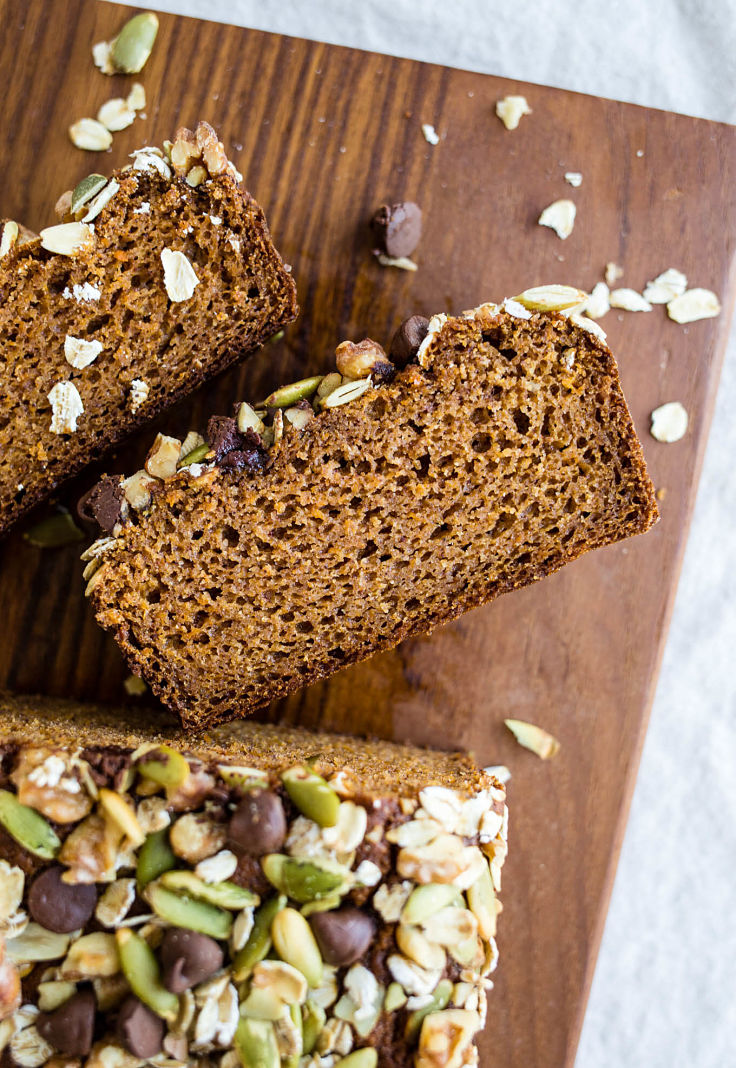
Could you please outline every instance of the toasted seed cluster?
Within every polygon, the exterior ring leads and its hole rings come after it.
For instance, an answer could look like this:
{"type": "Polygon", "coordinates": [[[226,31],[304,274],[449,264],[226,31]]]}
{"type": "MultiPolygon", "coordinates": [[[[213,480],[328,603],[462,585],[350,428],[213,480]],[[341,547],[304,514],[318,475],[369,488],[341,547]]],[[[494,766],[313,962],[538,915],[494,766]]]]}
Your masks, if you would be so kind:
{"type": "Polygon", "coordinates": [[[60,221],[31,236],[12,220],[4,223],[0,237],[0,378],[4,391],[4,418],[0,423],[0,530],[108,446],[241,355],[254,350],[296,315],[295,286],[271,243],[266,222],[258,205],[236,185],[241,177],[209,124],[200,122],[194,132],[183,127],[163,148],[147,146],[132,153],[132,162],[109,177],[93,173],[59,198],[56,208],[60,221]],[[48,311],[41,317],[34,312],[40,304],[48,311]]]}
{"type": "Polygon", "coordinates": [[[27,744],[0,750],[0,839],[6,859],[0,862],[0,1049],[5,1063],[22,1066],[65,1065],[106,1068],[264,1065],[270,1068],[373,1068],[380,1064],[448,1068],[478,1064],[473,1037],[482,1028],[497,952],[494,937],[507,828],[504,787],[489,772],[468,789],[429,784],[408,796],[369,793],[340,769],[324,779],[307,763],[275,768],[205,761],[166,744],[151,742],[132,749],[117,746],[75,750],[27,744]]]}

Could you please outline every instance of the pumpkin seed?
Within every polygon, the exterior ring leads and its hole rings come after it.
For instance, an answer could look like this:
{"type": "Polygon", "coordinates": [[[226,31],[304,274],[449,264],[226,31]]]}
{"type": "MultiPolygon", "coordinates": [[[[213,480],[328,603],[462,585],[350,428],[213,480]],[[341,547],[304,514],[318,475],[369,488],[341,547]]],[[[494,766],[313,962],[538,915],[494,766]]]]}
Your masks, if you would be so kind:
{"type": "Polygon", "coordinates": [[[315,1002],[308,999],[302,1008],[302,1034],[303,1054],[312,1054],[319,1035],[326,1023],[326,1013],[324,1008],[315,1002]]]}
{"type": "Polygon", "coordinates": [[[261,1020],[275,1022],[284,1016],[284,1002],[273,989],[252,987],[241,1006],[242,1015],[261,1020]]]}
{"type": "Polygon", "coordinates": [[[72,193],[71,205],[70,212],[75,213],[102,190],[107,183],[107,177],[96,173],[93,173],[81,180],[74,189],[72,193]]]}
{"type": "Polygon", "coordinates": [[[154,12],[145,12],[132,17],[125,25],[111,45],[110,59],[118,71],[131,74],[140,72],[150,56],[158,32],[159,20],[154,12]]]}
{"type": "Polygon", "coordinates": [[[563,285],[544,285],[531,288],[511,299],[529,310],[556,311],[562,311],[581,304],[587,300],[588,294],[576,288],[563,285]]]}
{"type": "Polygon", "coordinates": [[[167,827],[149,834],[146,838],[138,854],[136,877],[139,891],[143,889],[146,885],[177,866],[177,858],[169,845],[169,828],[167,827]]]}
{"type": "Polygon", "coordinates": [[[167,889],[193,897],[224,909],[235,910],[256,906],[259,902],[258,896],[251,891],[233,882],[227,881],[210,885],[190,871],[170,871],[162,875],[160,882],[167,889]]]}
{"type": "Polygon", "coordinates": [[[137,934],[128,927],[116,931],[116,937],[122,970],[134,994],[158,1015],[170,1023],[175,1023],[179,1013],[179,998],[165,988],[162,982],[158,963],[153,951],[143,937],[137,934]]]}
{"type": "Polygon", "coordinates": [[[274,947],[282,961],[293,966],[304,975],[309,986],[313,988],[321,985],[323,962],[318,946],[308,922],[300,913],[291,908],[286,908],[277,913],[272,923],[271,934],[274,947]]]}
{"type": "Polygon", "coordinates": [[[206,902],[194,899],[174,892],[166,887],[160,881],[147,885],[144,895],[153,911],[162,919],[173,926],[186,928],[211,937],[217,940],[225,940],[230,936],[233,920],[229,913],[206,902]]]}
{"type": "Polygon", "coordinates": [[[5,790],[0,790],[0,824],[26,850],[43,859],[50,860],[55,858],[61,846],[61,841],[45,818],[32,808],[19,802],[15,795],[5,790]]]}
{"type": "Polygon", "coordinates": [[[289,1013],[296,1032],[293,1037],[296,1041],[297,1048],[294,1053],[287,1057],[283,1062],[283,1068],[299,1068],[300,1061],[303,1054],[303,1026],[301,1006],[297,1004],[293,1004],[289,1006],[289,1013]]]}
{"type": "Polygon", "coordinates": [[[350,402],[356,399],[372,387],[372,380],[369,378],[346,382],[329,393],[322,401],[322,408],[333,408],[350,402]]]}
{"type": "Polygon", "coordinates": [[[68,127],[69,138],[77,148],[88,151],[106,151],[112,145],[112,135],[104,125],[95,119],[83,117],[68,127]]]}
{"type": "Polygon", "coordinates": [[[430,884],[416,887],[411,893],[401,913],[401,922],[407,924],[418,924],[424,922],[444,908],[451,906],[462,907],[463,903],[461,896],[457,888],[449,884],[430,884]]]}
{"type": "Polygon", "coordinates": [[[444,979],[439,982],[432,995],[432,1001],[424,1007],[416,1010],[408,1016],[405,1031],[405,1038],[410,1042],[416,1038],[420,1030],[424,1018],[431,1013],[440,1011],[448,1005],[453,991],[453,984],[449,979],[444,979]]]}
{"type": "Polygon", "coordinates": [[[56,548],[77,542],[84,539],[85,535],[75,523],[70,513],[65,511],[60,511],[55,514],[47,517],[36,524],[23,534],[23,539],[36,548],[56,548]]]}
{"type": "Polygon", "coordinates": [[[332,827],[337,824],[340,805],[339,797],[323,778],[304,767],[297,767],[288,770],[282,774],[282,780],[289,796],[301,813],[311,819],[322,827],[332,827]]]}
{"type": "Polygon", "coordinates": [[[146,837],[142,829],[132,806],[119,794],[107,788],[100,788],[99,793],[99,802],[105,816],[109,818],[126,837],[134,848],[142,846],[146,837]]]}
{"type": "Polygon", "coordinates": [[[218,765],[217,772],[226,784],[231,787],[237,786],[251,788],[258,787],[262,788],[268,786],[268,778],[265,772],[261,769],[243,766],[227,765],[218,765]]]}
{"type": "Polygon", "coordinates": [[[255,912],[253,926],[247,942],[236,955],[233,962],[233,975],[236,981],[241,981],[249,975],[255,965],[265,958],[272,946],[271,929],[274,918],[280,910],[286,907],[286,897],[279,895],[268,900],[255,912]]]}
{"type": "Polygon", "coordinates": [[[181,468],[189,466],[194,463],[198,463],[205,459],[209,450],[209,445],[205,442],[192,450],[183,457],[179,462],[178,467],[181,468]]]}
{"type": "Polygon", "coordinates": [[[308,902],[301,907],[300,911],[303,916],[307,917],[315,913],[330,911],[339,907],[341,903],[342,899],[339,893],[329,895],[314,901],[308,902]]]}
{"type": "Polygon", "coordinates": [[[288,407],[303,399],[310,397],[318,388],[323,376],[313,376],[295,382],[282,387],[271,394],[259,406],[270,408],[279,408],[288,407]]]}
{"type": "Polygon", "coordinates": [[[30,921],[20,935],[15,938],[8,940],[6,948],[9,959],[16,963],[57,960],[66,955],[70,941],[70,935],[51,932],[37,923],[30,921]]]}
{"type": "Polygon", "coordinates": [[[481,937],[488,941],[496,935],[496,926],[497,904],[491,875],[488,866],[484,866],[483,872],[467,891],[467,898],[470,909],[478,922],[478,929],[481,937]]]}
{"type": "Polygon", "coordinates": [[[400,984],[397,982],[392,982],[387,989],[384,1000],[384,1012],[391,1013],[404,1006],[407,1000],[407,996],[400,984]]]}
{"type": "Polygon", "coordinates": [[[337,1063],[337,1068],[376,1068],[378,1061],[378,1055],[376,1050],[370,1047],[363,1047],[340,1059],[337,1063]]]}
{"type": "Polygon", "coordinates": [[[275,1030],[271,1022],[245,1017],[241,1017],[235,1035],[235,1048],[244,1068],[280,1068],[281,1060],[276,1040],[275,1030]]]}
{"type": "Polygon", "coordinates": [[[183,755],[176,750],[165,745],[161,745],[146,753],[144,758],[138,760],[136,766],[140,774],[169,790],[175,790],[182,786],[187,780],[190,774],[189,764],[183,755]]]}
{"type": "Polygon", "coordinates": [[[39,235],[42,247],[48,251],[56,254],[72,256],[76,253],[90,247],[94,244],[94,231],[88,224],[76,222],[58,224],[41,230],[39,235]]]}
{"type": "Polygon", "coordinates": [[[329,896],[339,887],[347,887],[347,881],[343,872],[328,867],[326,862],[319,866],[316,862],[289,857],[281,854],[270,854],[262,859],[262,867],[265,875],[278,890],[299,903],[304,903],[329,896]]]}

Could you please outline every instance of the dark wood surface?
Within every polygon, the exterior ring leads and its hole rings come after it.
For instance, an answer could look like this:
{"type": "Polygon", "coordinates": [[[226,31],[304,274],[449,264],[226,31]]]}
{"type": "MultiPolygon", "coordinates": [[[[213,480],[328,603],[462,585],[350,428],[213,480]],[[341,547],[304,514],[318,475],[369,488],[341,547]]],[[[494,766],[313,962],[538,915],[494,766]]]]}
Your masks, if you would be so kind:
{"type": "MultiPolygon", "coordinates": [[[[275,239],[298,282],[302,315],[284,338],[162,420],[175,433],[281,381],[328,368],[337,341],[369,335],[385,343],[401,317],[414,312],[456,311],[548,281],[592,287],[609,259],[626,267],[622,284],[637,288],[671,265],[723,297],[722,317],[685,328],[669,321],[661,307],[649,314],[610,313],[604,321],[655,483],[666,490],[659,527],[642,539],[589,556],[538,586],[507,597],[437,632],[340,674],[270,710],[271,718],[474,749],[480,761],[510,765],[511,843],[499,940],[501,955],[480,1062],[524,1068],[561,1068],[572,1063],[658,670],[709,423],[732,300],[736,139],[732,128],[604,100],[293,39],[164,16],[153,56],[141,77],[148,94],[147,117],[116,136],[110,155],[83,154],[65,136],[68,124],[126,90],[132,79],[105,78],[91,66],[91,43],[112,36],[131,11],[107,3],[0,2],[0,69],[3,73],[2,213],[38,228],[52,220],[53,201],[88,172],[121,165],[132,148],[169,138],[178,124],[212,121],[269,217],[275,239]],[[372,259],[366,221],[383,200],[416,199],[426,213],[417,274],[379,268],[372,259]],[[560,757],[546,765],[517,747],[501,724],[508,714],[542,723],[562,740],[560,757]],[[648,414],[658,403],[680,399],[691,414],[691,432],[677,445],[660,445],[648,435],[648,414]],[[535,222],[544,205],[568,195],[579,205],[577,227],[565,243],[535,222]],[[509,133],[493,115],[498,97],[523,91],[534,111],[509,133]],[[433,148],[421,136],[421,122],[434,122],[442,141],[433,148]],[[562,179],[566,169],[584,173],[582,188],[573,191],[562,179]]],[[[98,631],[83,600],[77,547],[43,552],[26,545],[18,529],[0,548],[0,687],[119,701],[126,670],[112,642],[98,631]]],[[[147,447],[149,431],[104,466],[130,470],[147,447]]],[[[95,478],[92,470],[59,495],[69,505],[95,478]]]]}

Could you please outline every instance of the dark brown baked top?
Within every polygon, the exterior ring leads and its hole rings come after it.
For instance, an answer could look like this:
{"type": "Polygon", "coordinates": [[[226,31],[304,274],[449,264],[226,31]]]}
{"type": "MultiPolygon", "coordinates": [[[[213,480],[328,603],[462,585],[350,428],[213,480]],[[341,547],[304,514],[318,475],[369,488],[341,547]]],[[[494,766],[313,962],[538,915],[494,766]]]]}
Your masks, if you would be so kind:
{"type": "Polygon", "coordinates": [[[494,937],[507,828],[504,788],[489,769],[481,772],[468,757],[251,724],[228,724],[192,748],[172,731],[139,744],[146,716],[59,701],[0,698],[0,1065],[112,1068],[151,1063],[209,1068],[315,1068],[327,1064],[349,1068],[429,1068],[478,1064],[473,1038],[484,1024],[487,993],[498,956],[494,937]],[[387,785],[390,760],[397,787],[387,785]]]}
{"type": "Polygon", "coordinates": [[[297,315],[295,285],[273,245],[262,209],[238,184],[236,172],[211,128],[202,122],[195,133],[182,129],[165,151],[150,147],[137,151],[129,168],[115,172],[91,199],[80,204],[79,185],[72,214],[70,196],[63,197],[64,221],[31,238],[11,222],[3,226],[0,263],[0,381],[4,412],[0,424],[0,533],[38,500],[96,456],[233,361],[251,352],[297,315]]]}
{"type": "Polygon", "coordinates": [[[342,384],[319,396],[330,376],[308,380],[319,413],[303,398],[283,414],[277,394],[248,412],[239,440],[213,426],[190,467],[177,466],[181,443],[167,439],[171,456],[166,470],[163,438],[156,441],[145,470],[125,483],[137,495],[123,522],[86,554],[88,589],[98,622],[115,636],[131,667],[188,726],[197,728],[238,716],[522,585],[536,581],[587,551],[646,530],[658,517],[653,491],[609,349],[576,315],[530,310],[517,300],[482,307],[457,317],[437,316],[407,343],[401,331],[392,348],[406,364],[389,362],[374,341],[337,349],[342,384]],[[253,425],[253,416],[270,410],[280,429],[253,425]],[[338,389],[346,403],[330,405],[338,389]]]}

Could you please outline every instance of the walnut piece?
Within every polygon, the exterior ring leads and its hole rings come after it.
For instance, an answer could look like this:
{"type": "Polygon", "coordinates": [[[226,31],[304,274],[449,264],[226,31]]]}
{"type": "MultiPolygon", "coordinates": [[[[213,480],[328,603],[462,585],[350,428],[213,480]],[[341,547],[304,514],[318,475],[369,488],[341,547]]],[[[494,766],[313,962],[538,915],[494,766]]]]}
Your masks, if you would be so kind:
{"type": "Polygon", "coordinates": [[[18,791],[18,800],[55,822],[64,824],[76,822],[87,816],[92,807],[92,800],[80,783],[76,770],[71,767],[66,756],[47,748],[23,747],[20,752],[17,765],[11,777],[18,791]]]}

